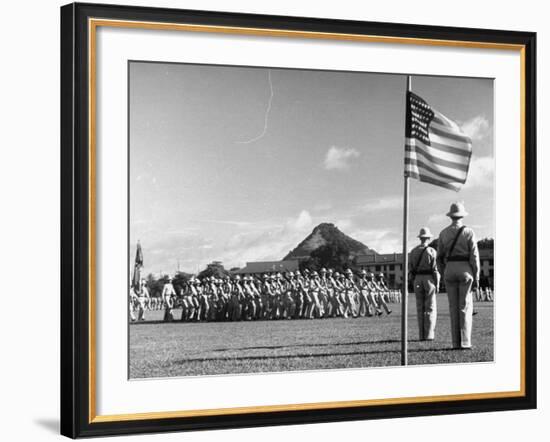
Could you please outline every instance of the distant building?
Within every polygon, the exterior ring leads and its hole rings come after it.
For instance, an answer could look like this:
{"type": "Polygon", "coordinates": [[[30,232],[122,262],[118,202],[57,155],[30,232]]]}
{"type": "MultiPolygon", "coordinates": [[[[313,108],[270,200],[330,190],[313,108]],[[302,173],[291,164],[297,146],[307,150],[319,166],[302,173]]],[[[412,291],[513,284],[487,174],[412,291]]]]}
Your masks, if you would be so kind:
{"type": "Polygon", "coordinates": [[[362,255],[357,257],[356,263],[359,268],[376,274],[382,272],[384,275],[387,283],[390,288],[397,288],[401,286],[403,280],[402,263],[402,254],[398,253],[394,253],[390,254],[362,255]]]}
{"type": "Polygon", "coordinates": [[[479,248],[480,258],[480,286],[484,288],[489,287],[494,288],[494,248],[479,248]]]}
{"type": "MultiPolygon", "coordinates": [[[[357,257],[357,265],[360,269],[364,269],[373,273],[384,273],[387,283],[390,288],[399,288],[403,280],[403,273],[402,269],[403,255],[400,253],[391,253],[393,254],[363,255],[357,257]]],[[[494,248],[479,248],[480,260],[480,283],[481,287],[489,287],[493,288],[494,280],[494,248]]]]}
{"type": "Polygon", "coordinates": [[[252,262],[247,262],[244,267],[233,272],[235,274],[255,274],[277,272],[281,273],[295,271],[299,269],[299,260],[295,259],[290,260],[274,261],[252,262]]]}

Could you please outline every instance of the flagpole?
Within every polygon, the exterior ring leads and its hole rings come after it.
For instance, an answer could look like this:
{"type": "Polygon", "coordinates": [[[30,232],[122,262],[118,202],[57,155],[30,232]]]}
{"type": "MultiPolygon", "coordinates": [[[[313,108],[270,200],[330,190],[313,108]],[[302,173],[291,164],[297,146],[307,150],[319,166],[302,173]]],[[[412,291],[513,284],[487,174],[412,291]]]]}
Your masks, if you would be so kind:
{"type": "MultiPolygon", "coordinates": [[[[406,366],[408,363],[408,245],[408,226],[409,204],[409,178],[405,173],[404,178],[404,200],[403,223],[403,275],[402,298],[401,337],[401,365],[406,366]]],[[[411,91],[411,77],[410,74],[407,78],[407,91],[411,91]]],[[[406,98],[406,108],[408,105],[408,101],[406,98]]],[[[406,111],[406,115],[408,115],[408,108],[406,111]]]]}

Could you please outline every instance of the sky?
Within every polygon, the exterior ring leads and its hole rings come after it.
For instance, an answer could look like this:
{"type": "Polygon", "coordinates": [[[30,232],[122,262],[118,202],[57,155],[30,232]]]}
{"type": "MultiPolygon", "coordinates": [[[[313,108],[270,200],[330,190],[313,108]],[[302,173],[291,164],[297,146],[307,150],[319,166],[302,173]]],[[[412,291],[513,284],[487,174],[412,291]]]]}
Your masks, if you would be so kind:
{"type": "MultiPolygon", "coordinates": [[[[173,274],[177,269],[195,274],[213,260],[222,261],[226,268],[241,267],[248,261],[280,260],[321,222],[332,222],[345,233],[381,253],[402,252],[404,127],[406,75],[139,62],[130,62],[129,113],[130,255],[133,259],[138,239],[143,247],[145,273],[173,274]]],[[[453,201],[463,202],[470,214],[465,220],[479,238],[494,236],[493,80],[413,76],[411,89],[443,114],[457,122],[473,140],[473,155],[467,182],[459,193],[410,179],[409,247],[414,246],[419,228],[427,225],[435,235],[450,222],[445,215],[453,201]]]]}

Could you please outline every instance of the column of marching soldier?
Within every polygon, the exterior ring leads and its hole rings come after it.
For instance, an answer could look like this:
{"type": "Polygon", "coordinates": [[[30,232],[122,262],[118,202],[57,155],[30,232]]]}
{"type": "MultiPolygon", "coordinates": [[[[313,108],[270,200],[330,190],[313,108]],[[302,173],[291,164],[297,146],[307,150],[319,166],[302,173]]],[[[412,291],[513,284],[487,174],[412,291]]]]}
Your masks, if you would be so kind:
{"type": "Polygon", "coordinates": [[[132,289],[130,315],[132,320],[144,320],[146,310],[165,310],[164,320],[169,321],[174,320],[174,309],[181,308],[181,320],[190,322],[197,321],[227,321],[279,319],[315,319],[333,317],[355,318],[362,316],[379,316],[384,313],[391,314],[388,303],[400,302],[400,291],[388,289],[384,279],[384,273],[379,273],[376,277],[373,273],[363,270],[356,275],[350,268],[341,273],[330,269],[321,268],[320,272],[307,270],[282,273],[271,273],[199,278],[192,276],[178,294],[170,277],[165,284],[160,299],[149,296],[146,281],[142,280],[141,292],[139,297],[132,289]]]}
{"type": "MultiPolygon", "coordinates": [[[[146,280],[142,280],[141,295],[131,292],[130,313],[132,321],[145,320],[145,311],[169,310],[165,315],[166,320],[174,319],[173,309],[182,308],[182,321],[262,319],[292,319],[330,317],[350,317],[382,315],[380,308],[375,308],[377,299],[390,303],[401,302],[401,291],[386,288],[383,278],[383,274],[379,274],[378,281],[373,281],[373,273],[367,273],[365,282],[365,271],[361,272],[359,277],[355,276],[353,282],[357,288],[352,291],[351,300],[344,290],[340,282],[342,275],[329,269],[328,274],[335,274],[336,279],[329,279],[330,283],[319,290],[319,309],[311,299],[315,292],[308,296],[309,271],[305,271],[303,277],[299,271],[287,273],[287,276],[276,273],[257,276],[252,275],[220,278],[208,277],[202,280],[192,277],[178,297],[170,279],[166,284],[161,297],[151,297],[147,288],[146,280]],[[289,295],[281,296],[285,291],[284,287],[290,283],[292,287],[289,295]],[[266,290],[257,297],[258,285],[266,290]],[[308,303],[311,307],[309,316],[306,307],[308,303]],[[379,290],[374,286],[373,282],[378,282],[379,290]],[[259,316],[251,314],[258,311],[259,316]],[[321,308],[324,313],[320,314],[321,308]]],[[[488,287],[474,291],[474,301],[493,301],[493,290],[488,287]]],[[[323,287],[326,280],[322,277],[320,281],[323,287]]]]}
{"type": "MultiPolygon", "coordinates": [[[[387,303],[400,302],[400,292],[388,289],[382,272],[375,276],[363,269],[358,275],[348,268],[344,273],[322,268],[320,272],[304,270],[303,274],[299,271],[282,274],[275,273],[217,278],[209,277],[201,279],[193,277],[186,283],[181,293],[177,294],[170,278],[164,285],[161,298],[165,310],[164,321],[172,321],[174,307],[182,307],[181,321],[227,321],[277,319],[309,319],[337,317],[381,316],[384,310],[387,315],[392,314],[387,303]]],[[[440,232],[437,251],[429,246],[432,235],[427,227],[421,228],[418,237],[421,243],[410,252],[409,270],[416,297],[416,307],[420,340],[434,340],[437,315],[437,296],[442,275],[447,292],[453,349],[471,349],[472,316],[476,314],[473,308],[474,300],[493,301],[492,289],[479,289],[480,271],[479,251],[473,230],[462,223],[462,219],[468,215],[462,203],[452,203],[447,215],[451,220],[451,224],[440,232]]],[[[137,320],[144,320],[145,304],[151,301],[144,280],[138,295],[132,290],[130,294],[130,319],[136,321],[134,310],[138,312],[137,320]]]]}

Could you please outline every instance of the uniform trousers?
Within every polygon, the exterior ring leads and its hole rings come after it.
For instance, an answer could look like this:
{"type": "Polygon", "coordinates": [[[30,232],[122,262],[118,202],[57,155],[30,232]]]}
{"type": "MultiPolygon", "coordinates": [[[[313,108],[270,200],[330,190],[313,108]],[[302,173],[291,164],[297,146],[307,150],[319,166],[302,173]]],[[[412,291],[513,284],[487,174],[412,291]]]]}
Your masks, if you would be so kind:
{"type": "Polygon", "coordinates": [[[472,270],[470,264],[464,261],[452,261],[447,263],[444,275],[449,304],[452,344],[454,348],[471,348],[472,315],[473,311],[473,298],[471,288],[474,279],[472,270]]]}
{"type": "Polygon", "coordinates": [[[414,282],[414,289],[416,297],[417,316],[418,320],[419,336],[419,340],[433,340],[435,337],[435,331],[437,315],[436,286],[432,275],[416,275],[414,282]]]}

